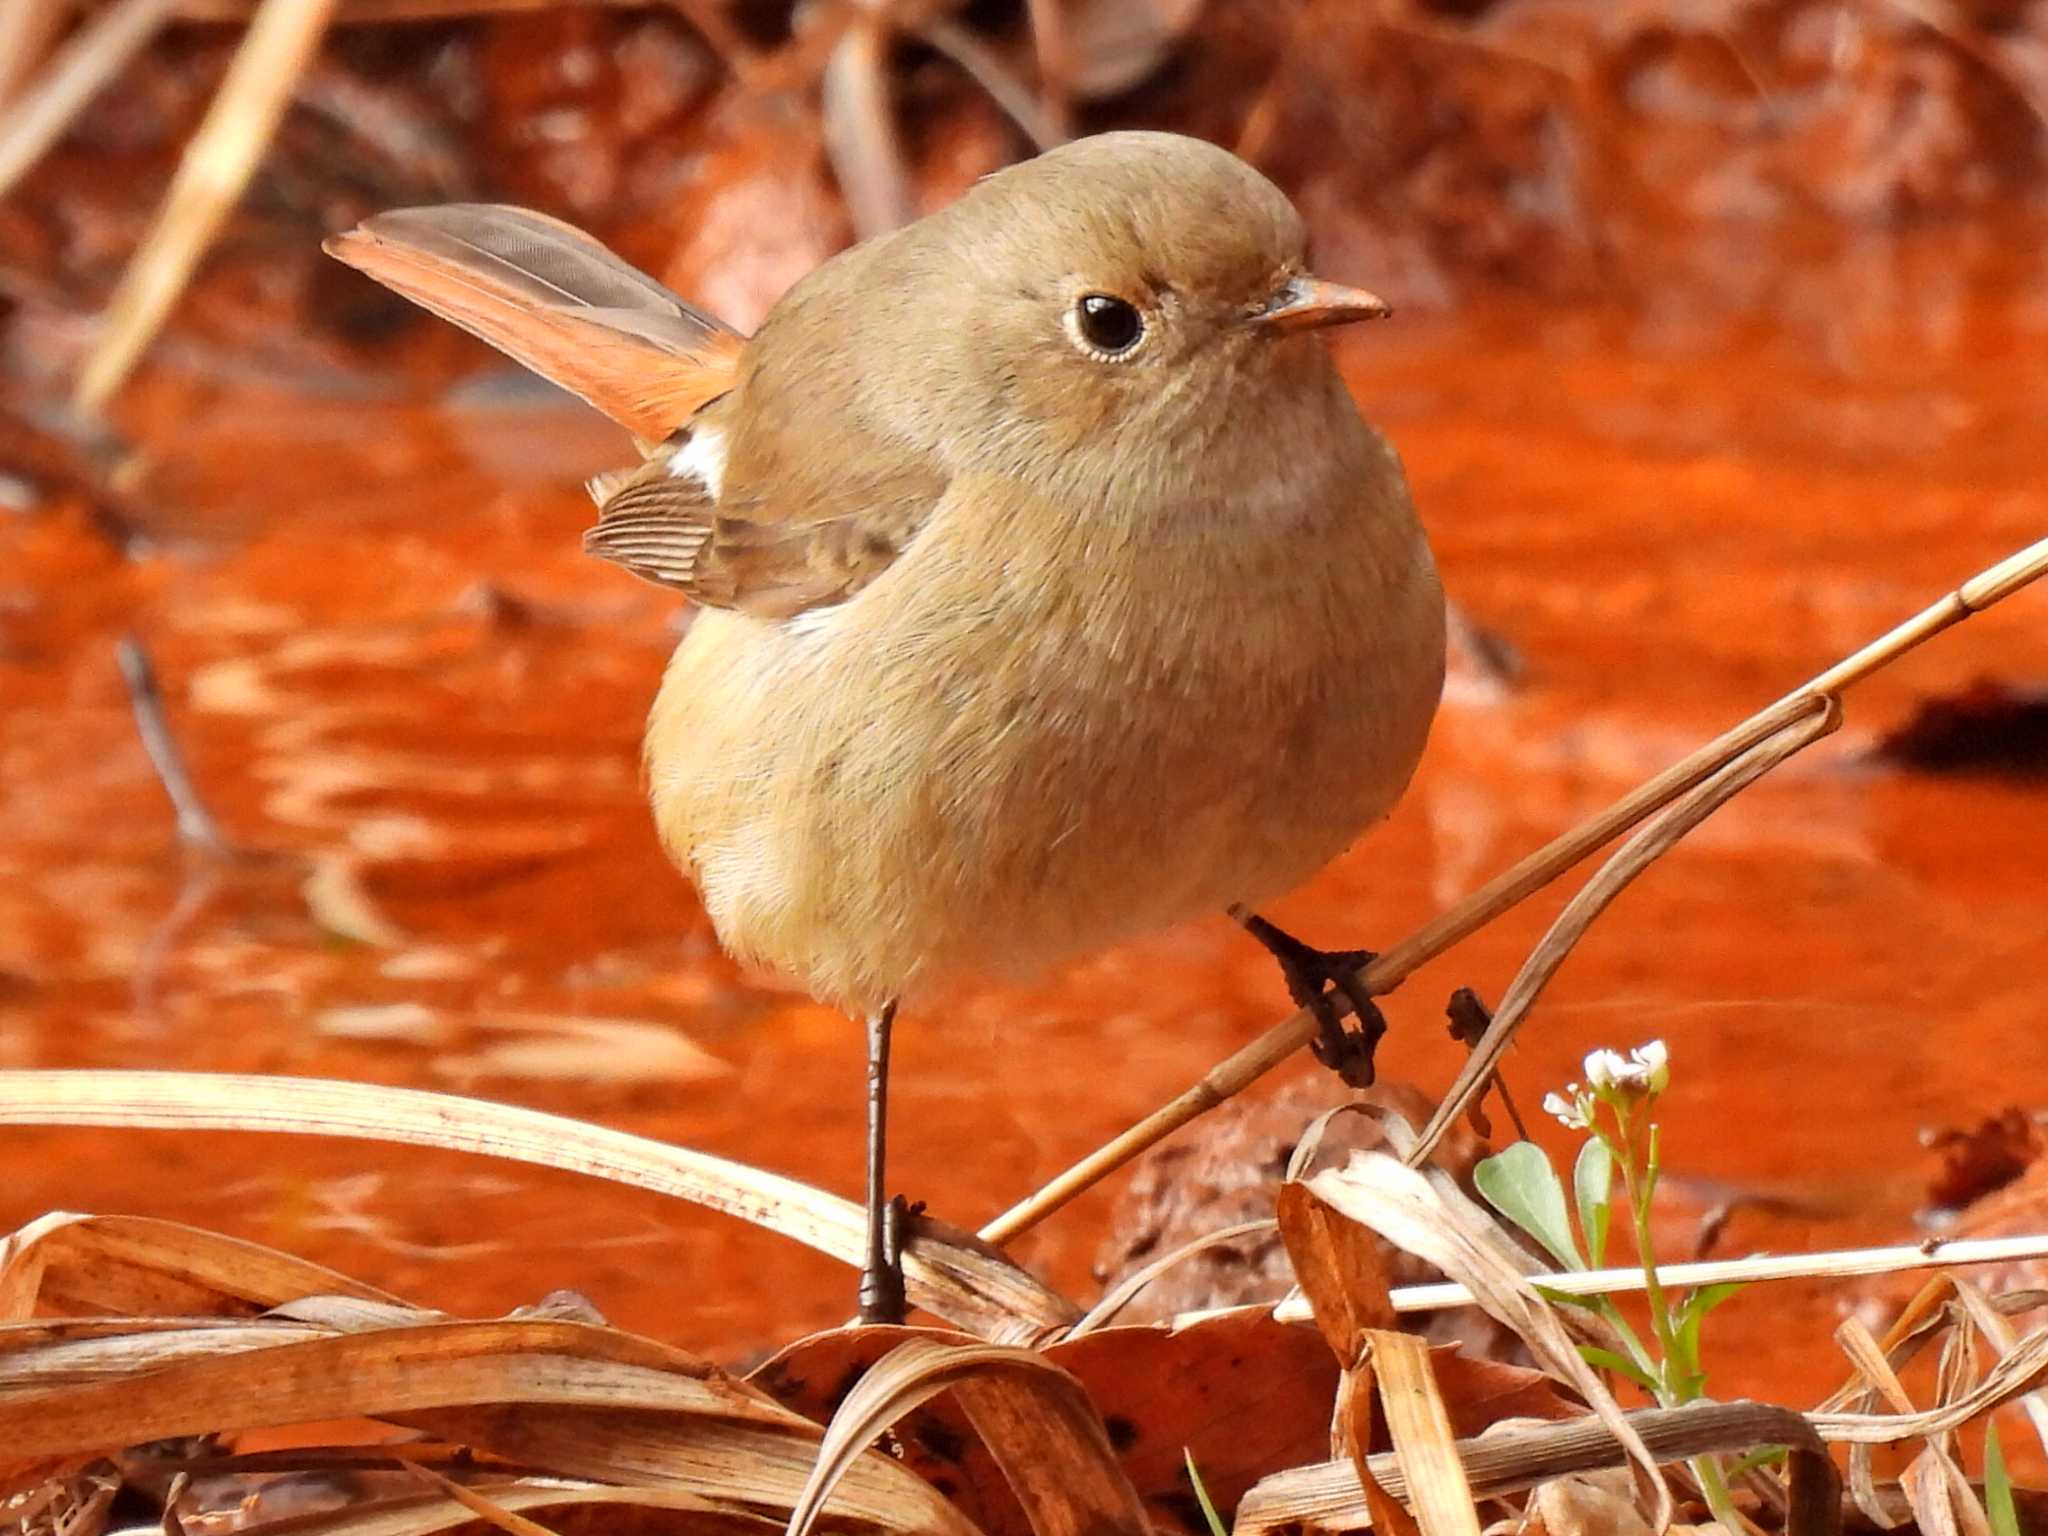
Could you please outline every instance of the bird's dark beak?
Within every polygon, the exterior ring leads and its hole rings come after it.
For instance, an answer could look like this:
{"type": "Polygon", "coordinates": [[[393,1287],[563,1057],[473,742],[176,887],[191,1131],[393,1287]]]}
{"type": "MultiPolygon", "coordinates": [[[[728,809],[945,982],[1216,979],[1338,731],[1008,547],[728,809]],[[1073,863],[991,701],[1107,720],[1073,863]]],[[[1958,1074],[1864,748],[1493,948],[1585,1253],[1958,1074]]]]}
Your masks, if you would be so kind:
{"type": "Polygon", "coordinates": [[[1292,278],[1275,293],[1264,308],[1252,315],[1253,325],[1279,332],[1293,332],[1386,317],[1393,312],[1387,302],[1370,292],[1306,276],[1292,278]]]}

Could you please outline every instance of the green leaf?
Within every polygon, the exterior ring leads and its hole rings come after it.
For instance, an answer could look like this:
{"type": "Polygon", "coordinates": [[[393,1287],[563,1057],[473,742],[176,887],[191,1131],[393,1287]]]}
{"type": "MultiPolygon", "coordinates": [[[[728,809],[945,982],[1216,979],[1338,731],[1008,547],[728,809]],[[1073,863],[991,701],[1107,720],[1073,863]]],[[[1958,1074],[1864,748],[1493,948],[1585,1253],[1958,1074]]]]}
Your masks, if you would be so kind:
{"type": "Polygon", "coordinates": [[[1701,1355],[1701,1337],[1704,1318],[1714,1308],[1745,1287],[1740,1281],[1700,1287],[1690,1292],[1675,1313],[1673,1330],[1683,1375],[1698,1378],[1700,1387],[1704,1384],[1704,1370],[1701,1355]]]}
{"type": "Polygon", "coordinates": [[[1587,1363],[1601,1369],[1612,1371],[1628,1379],[1654,1397],[1659,1395],[1660,1385],[1653,1377],[1622,1355],[1597,1346],[1579,1344],[1578,1351],[1587,1363]]]}
{"type": "Polygon", "coordinates": [[[2005,1463],[1995,1421],[1987,1421],[1986,1427],[1983,1477],[1986,1510],[1994,1536],[2021,1536],[2012,1484],[2005,1463]]]}
{"type": "Polygon", "coordinates": [[[1184,1455],[1187,1471],[1195,1496],[1212,1536],[1229,1536],[1228,1530],[1212,1503],[1197,1469],[1190,1450],[1184,1446],[1184,1455]]]}
{"type": "Polygon", "coordinates": [[[1614,1167],[1612,1154],[1606,1143],[1597,1136],[1588,1139],[1582,1147],[1574,1168],[1574,1191],[1578,1216],[1590,1266],[1597,1269],[1603,1264],[1611,1213],[1611,1196],[1614,1167]]]}
{"type": "Polygon", "coordinates": [[[1587,1267],[1577,1248],[1570,1226],[1561,1182],[1541,1148],[1523,1140],[1509,1145],[1499,1154],[1481,1161],[1473,1170],[1474,1184],[1495,1209],[1539,1242],[1564,1267],[1581,1271],[1587,1267]]]}
{"type": "Polygon", "coordinates": [[[1609,1298],[1597,1295],[1580,1295],[1545,1286],[1531,1279],[1532,1288],[1546,1300],[1556,1305],[1566,1306],[1605,1315],[1609,1298]]]}
{"type": "Polygon", "coordinates": [[[1761,1446],[1738,1458],[1730,1465],[1726,1474],[1727,1480],[1732,1483],[1748,1472],[1762,1467],[1779,1465],[1786,1460],[1789,1451],[1783,1446],[1761,1446]]]}

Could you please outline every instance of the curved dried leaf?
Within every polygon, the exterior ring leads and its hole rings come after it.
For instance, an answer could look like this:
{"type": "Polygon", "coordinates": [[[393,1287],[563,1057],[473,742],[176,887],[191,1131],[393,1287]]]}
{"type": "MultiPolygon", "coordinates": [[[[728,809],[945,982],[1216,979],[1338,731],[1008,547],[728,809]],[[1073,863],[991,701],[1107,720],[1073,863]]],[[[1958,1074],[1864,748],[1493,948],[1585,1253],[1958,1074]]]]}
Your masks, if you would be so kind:
{"type": "MultiPolygon", "coordinates": [[[[136,1128],[233,1130],[337,1136],[461,1151],[572,1171],[692,1201],[766,1228],[857,1266],[865,1256],[865,1215],[859,1206],[799,1182],[700,1152],[525,1108],[417,1090],[316,1079],[223,1074],[104,1071],[0,1071],[0,1125],[51,1124],[136,1128]]],[[[982,1338],[1019,1339],[1076,1320],[1079,1310],[986,1245],[930,1221],[922,1221],[904,1252],[910,1301],[982,1338]]],[[[340,1286],[307,1285],[298,1294],[334,1288],[362,1295],[366,1289],[346,1281],[340,1286]]],[[[15,1294],[0,1286],[0,1304],[15,1294]]]]}
{"type": "MultiPolygon", "coordinates": [[[[1271,1469],[1318,1460],[1326,1454],[1338,1371],[1328,1350],[1313,1330],[1276,1321],[1267,1309],[1241,1309],[1177,1327],[1159,1324],[1100,1328],[1046,1345],[1043,1355],[1079,1380],[1109,1430],[1124,1473],[1162,1530],[1183,1523],[1191,1494],[1184,1457],[1191,1452],[1211,1493],[1227,1509],[1271,1469]]],[[[895,1439],[903,1464],[946,1489],[949,1498],[991,1536],[1020,1536],[1029,1527],[1002,1473],[962,1407],[942,1395],[896,1420],[895,1439]]],[[[829,1419],[865,1370],[907,1338],[963,1341],[935,1330],[867,1328],[822,1332],[788,1346],[748,1378],[786,1405],[821,1422],[829,1419]]],[[[1525,1404],[1530,1382],[1543,1394],[1543,1416],[1566,1410],[1540,1373],[1452,1357],[1441,1351],[1438,1372],[1451,1371],[1482,1411],[1525,1404]],[[1506,1378],[1467,1379],[1466,1371],[1506,1373],[1506,1378]]]]}
{"type": "Polygon", "coordinates": [[[24,1321],[38,1309],[151,1317],[173,1314],[252,1316],[306,1295],[328,1294],[401,1305],[398,1298],[332,1270],[259,1245],[174,1222],[127,1216],[93,1216],[55,1211],[25,1225],[0,1244],[0,1321],[24,1321]]]}
{"type": "Polygon", "coordinates": [[[985,1444],[1000,1463],[1038,1536],[1102,1536],[1118,1531],[1144,1536],[1147,1516],[1117,1462],[1104,1426],[1079,1382],[1038,1352],[983,1344],[954,1345],[912,1338],[871,1367],[847,1395],[827,1430],[811,1477],[789,1521],[788,1536],[807,1536],[825,1500],[849,1466],[901,1415],[947,1389],[955,1390],[985,1444]]]}
{"type": "Polygon", "coordinates": [[[1331,1207],[1300,1181],[1283,1184],[1276,1201],[1276,1218],[1297,1282],[1331,1351],[1347,1369],[1360,1361],[1368,1332],[1396,1326],[1386,1265],[1378,1240],[1367,1228],[1331,1207]]]}

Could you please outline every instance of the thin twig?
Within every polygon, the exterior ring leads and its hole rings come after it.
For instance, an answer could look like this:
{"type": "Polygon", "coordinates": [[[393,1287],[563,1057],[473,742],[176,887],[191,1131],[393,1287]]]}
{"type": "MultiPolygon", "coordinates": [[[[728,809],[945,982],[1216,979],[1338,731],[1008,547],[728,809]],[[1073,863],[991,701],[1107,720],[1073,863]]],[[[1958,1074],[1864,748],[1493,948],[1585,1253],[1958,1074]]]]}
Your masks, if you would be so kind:
{"type": "MultiPolygon", "coordinates": [[[[1539,849],[1383,954],[1360,973],[1369,993],[1384,994],[1419,967],[1508,911],[1596,851],[1813,708],[1814,696],[1837,694],[1947,629],[2048,574],[2048,539],[2044,539],[1985,569],[1948,595],[1637,788],[1614,805],[1539,849]]],[[[1199,1082],[993,1220],[979,1234],[986,1242],[1002,1243],[1030,1228],[1182,1126],[1235,1095],[1305,1045],[1318,1027],[1313,1015],[1302,1009],[1213,1067],[1199,1082]]],[[[1339,996],[1330,1002],[1342,1013],[1349,1005],[1339,996]]]]}
{"type": "Polygon", "coordinates": [[[83,26],[29,88],[20,92],[0,115],[0,197],[4,197],[19,179],[54,145],[103,88],[144,49],[170,16],[176,0],[117,0],[83,26]]]}
{"type": "Polygon", "coordinates": [[[214,855],[227,855],[231,848],[200,795],[169,724],[153,665],[140,640],[132,634],[123,636],[117,644],[117,662],[126,685],[139,736],[174,809],[179,838],[189,846],[214,855]]]}
{"type": "Polygon", "coordinates": [[[263,0],[197,133],[187,147],[152,228],[127,269],[104,317],[104,328],[74,391],[74,403],[86,416],[97,416],[122,384],[168,314],[213,235],[243,191],[323,33],[337,0],[263,0]]]}

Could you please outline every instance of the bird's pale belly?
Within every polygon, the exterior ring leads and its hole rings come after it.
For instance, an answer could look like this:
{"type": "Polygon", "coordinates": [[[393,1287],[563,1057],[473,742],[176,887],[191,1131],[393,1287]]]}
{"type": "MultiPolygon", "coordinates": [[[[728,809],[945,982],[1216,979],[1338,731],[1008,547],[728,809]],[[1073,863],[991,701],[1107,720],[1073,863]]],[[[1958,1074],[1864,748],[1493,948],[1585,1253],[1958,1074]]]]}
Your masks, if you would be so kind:
{"type": "Polygon", "coordinates": [[[859,1010],[956,974],[1027,972],[1239,901],[1260,902],[1302,883],[1387,812],[1411,775],[1437,702],[1442,668],[1441,599],[1425,553],[1414,575],[1372,581],[1380,623],[1346,612],[1302,633],[1253,607],[1240,622],[1220,625],[1183,605],[1133,605],[1133,621],[1083,642],[1052,613],[1033,626],[1004,625],[988,613],[955,617],[990,631],[971,644],[935,610],[930,623],[801,632],[725,613],[703,613],[673,662],[649,729],[656,817],[670,850],[695,877],[721,938],[736,955],[791,975],[819,995],[859,1010]],[[735,665],[742,650],[783,648],[774,665],[735,665]],[[1387,602],[1412,605],[1421,623],[1385,623],[1387,602]],[[836,647],[859,648],[864,664],[849,676],[836,647]],[[1383,649],[1390,635],[1407,637],[1399,655],[1383,649]]]}

